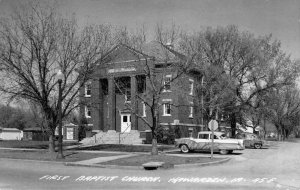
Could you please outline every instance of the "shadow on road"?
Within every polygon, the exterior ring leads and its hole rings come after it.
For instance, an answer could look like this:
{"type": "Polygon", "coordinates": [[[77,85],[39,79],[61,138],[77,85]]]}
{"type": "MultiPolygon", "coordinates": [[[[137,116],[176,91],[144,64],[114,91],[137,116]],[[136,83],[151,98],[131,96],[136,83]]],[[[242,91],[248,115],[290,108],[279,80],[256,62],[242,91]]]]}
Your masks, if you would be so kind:
{"type": "MultiPolygon", "coordinates": [[[[177,154],[190,155],[199,154],[203,154],[207,155],[211,154],[211,152],[205,151],[192,151],[187,153],[183,153],[180,151],[171,151],[173,152],[168,152],[168,154],[177,154]]],[[[241,152],[234,152],[229,155],[240,155],[244,153],[241,152]]],[[[214,154],[217,154],[221,155],[219,152],[214,152],[214,154]]]]}

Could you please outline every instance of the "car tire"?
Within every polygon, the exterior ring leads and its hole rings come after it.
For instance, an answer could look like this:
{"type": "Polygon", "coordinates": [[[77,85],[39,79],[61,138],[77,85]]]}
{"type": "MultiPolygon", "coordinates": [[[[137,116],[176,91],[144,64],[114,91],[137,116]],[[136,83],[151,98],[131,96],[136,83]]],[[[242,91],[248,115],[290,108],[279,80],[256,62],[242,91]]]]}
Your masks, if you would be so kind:
{"type": "Polygon", "coordinates": [[[188,153],[190,151],[187,145],[185,144],[184,144],[180,146],[180,149],[182,153],[188,153]]]}
{"type": "Polygon", "coordinates": [[[260,144],[256,143],[255,145],[254,143],[254,148],[257,149],[261,149],[262,148],[262,144],[260,144]]]}
{"type": "Polygon", "coordinates": [[[233,153],[233,150],[228,150],[228,153],[231,154],[233,153]]]}
{"type": "Polygon", "coordinates": [[[223,155],[225,155],[229,153],[229,151],[227,150],[220,150],[220,154],[223,155]]]}

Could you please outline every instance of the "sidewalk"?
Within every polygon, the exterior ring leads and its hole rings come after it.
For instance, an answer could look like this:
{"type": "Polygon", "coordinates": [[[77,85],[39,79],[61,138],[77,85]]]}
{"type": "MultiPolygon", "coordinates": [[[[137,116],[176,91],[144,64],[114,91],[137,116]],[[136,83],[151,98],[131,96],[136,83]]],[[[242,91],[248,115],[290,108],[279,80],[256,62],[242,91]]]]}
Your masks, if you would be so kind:
{"type": "MultiPolygon", "coordinates": [[[[123,151],[123,155],[112,156],[106,157],[101,157],[82,161],[74,162],[65,162],[66,167],[67,166],[73,166],[94,167],[108,168],[127,169],[143,169],[143,166],[130,166],[112,165],[100,164],[102,163],[118,159],[124,158],[128,158],[144,154],[150,154],[148,153],[124,153],[123,151]]],[[[223,159],[216,161],[211,161],[202,163],[198,163],[184,164],[174,165],[174,168],[192,167],[196,167],[212,165],[219,164],[227,162],[232,159],[229,157],[225,157],[221,156],[223,157],[218,157],[223,159]]],[[[188,157],[203,157],[207,158],[209,156],[204,156],[200,154],[196,155],[192,155],[174,154],[162,153],[169,156],[188,157]]],[[[105,151],[100,151],[103,153],[108,153],[105,151]]],[[[117,152],[120,153],[122,152],[117,152]]]]}
{"type": "Polygon", "coordinates": [[[96,166],[104,162],[106,162],[117,159],[131,157],[136,155],[134,154],[127,154],[125,155],[110,156],[106,157],[100,157],[87,160],[80,161],[76,162],[65,162],[65,165],[70,166],[90,166],[88,167],[96,166]]]}

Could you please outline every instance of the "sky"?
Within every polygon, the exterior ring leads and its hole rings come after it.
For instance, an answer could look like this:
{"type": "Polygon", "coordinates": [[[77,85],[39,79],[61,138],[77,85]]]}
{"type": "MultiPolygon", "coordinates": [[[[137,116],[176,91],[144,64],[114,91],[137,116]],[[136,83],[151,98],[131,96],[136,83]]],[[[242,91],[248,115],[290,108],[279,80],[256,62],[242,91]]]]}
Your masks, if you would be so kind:
{"type": "MultiPolygon", "coordinates": [[[[237,25],[241,31],[249,31],[257,36],[266,35],[272,33],[274,39],[279,39],[282,43],[282,49],[294,59],[300,59],[300,0],[62,0],[58,0],[62,9],[75,14],[80,24],[110,24],[118,26],[126,26],[132,29],[145,25],[150,32],[158,24],[169,26],[174,23],[181,28],[190,32],[197,31],[210,27],[233,25],[237,25]]],[[[6,14],[11,10],[13,5],[18,4],[22,0],[0,0],[0,14],[6,14]]]]}

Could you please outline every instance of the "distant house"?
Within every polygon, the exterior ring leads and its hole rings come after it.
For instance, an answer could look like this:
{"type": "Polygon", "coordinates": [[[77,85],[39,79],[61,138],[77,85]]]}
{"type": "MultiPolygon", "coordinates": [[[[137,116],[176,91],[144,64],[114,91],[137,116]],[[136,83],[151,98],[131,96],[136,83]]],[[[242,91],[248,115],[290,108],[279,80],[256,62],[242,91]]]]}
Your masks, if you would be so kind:
{"type": "Polygon", "coordinates": [[[0,127],[0,139],[3,140],[22,140],[23,136],[23,131],[20,130],[16,128],[4,128],[0,127]]]}
{"type": "Polygon", "coordinates": [[[23,130],[24,134],[24,135],[23,139],[25,140],[42,141],[48,141],[49,139],[49,137],[45,131],[44,131],[39,127],[30,127],[32,128],[27,128],[23,130]]]}
{"type": "MultiPolygon", "coordinates": [[[[64,124],[62,127],[63,142],[64,141],[78,141],[78,125],[72,124],[74,123],[67,123],[69,124],[64,124]]],[[[55,135],[58,139],[59,131],[59,127],[57,126],[55,130],[55,135]]]]}
{"type": "Polygon", "coordinates": [[[71,141],[74,140],[78,140],[78,125],[72,124],[74,123],[68,123],[70,124],[65,124],[63,127],[63,139],[64,141],[71,140],[71,141]]]}

